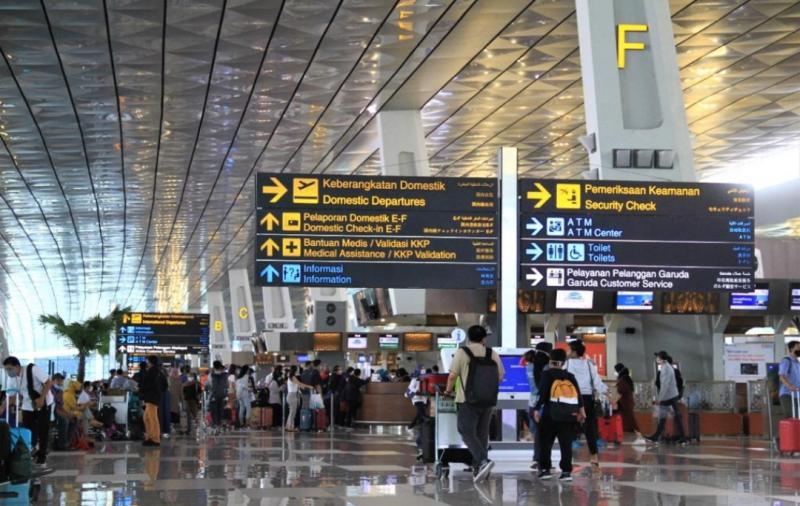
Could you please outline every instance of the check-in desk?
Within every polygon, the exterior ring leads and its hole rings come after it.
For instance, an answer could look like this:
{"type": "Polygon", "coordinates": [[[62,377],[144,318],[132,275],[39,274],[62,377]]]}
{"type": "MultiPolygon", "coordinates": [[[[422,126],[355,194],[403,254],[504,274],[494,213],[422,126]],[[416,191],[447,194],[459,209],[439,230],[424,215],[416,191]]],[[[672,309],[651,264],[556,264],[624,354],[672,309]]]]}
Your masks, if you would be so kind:
{"type": "Polygon", "coordinates": [[[404,396],[409,383],[387,383],[369,382],[366,387],[366,392],[362,397],[362,405],[358,418],[359,422],[367,423],[406,424],[411,422],[416,415],[416,411],[410,400],[404,396]]]}

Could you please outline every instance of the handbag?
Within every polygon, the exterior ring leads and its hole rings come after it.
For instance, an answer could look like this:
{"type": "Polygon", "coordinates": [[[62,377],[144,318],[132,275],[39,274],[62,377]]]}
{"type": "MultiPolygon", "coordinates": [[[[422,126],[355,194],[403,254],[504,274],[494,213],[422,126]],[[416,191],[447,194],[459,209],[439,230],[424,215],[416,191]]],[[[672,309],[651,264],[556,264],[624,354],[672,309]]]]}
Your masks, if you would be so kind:
{"type": "Polygon", "coordinates": [[[310,405],[310,409],[315,410],[320,409],[324,409],[324,402],[322,397],[320,394],[315,392],[310,395],[310,399],[309,403],[310,405]]]}

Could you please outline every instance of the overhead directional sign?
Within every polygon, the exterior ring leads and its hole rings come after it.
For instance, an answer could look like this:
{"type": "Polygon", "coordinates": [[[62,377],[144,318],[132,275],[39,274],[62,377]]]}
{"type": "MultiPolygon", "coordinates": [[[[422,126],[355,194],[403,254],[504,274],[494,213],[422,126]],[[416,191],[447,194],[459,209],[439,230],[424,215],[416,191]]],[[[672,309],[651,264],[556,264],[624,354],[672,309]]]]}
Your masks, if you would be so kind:
{"type": "Polygon", "coordinates": [[[117,351],[124,354],[187,354],[207,353],[209,345],[209,314],[155,313],[125,313],[116,329],[117,351]]]}
{"type": "Polygon", "coordinates": [[[496,179],[463,178],[375,177],[277,174],[258,174],[256,180],[256,284],[262,286],[318,286],[396,288],[491,288],[496,286],[498,254],[498,192],[496,179]]]}
{"type": "Polygon", "coordinates": [[[752,188],[742,185],[689,183],[540,180],[522,179],[519,183],[520,220],[520,281],[525,288],[554,289],[636,290],[685,291],[727,291],[752,289],[754,281],[754,209],[752,188]]]}

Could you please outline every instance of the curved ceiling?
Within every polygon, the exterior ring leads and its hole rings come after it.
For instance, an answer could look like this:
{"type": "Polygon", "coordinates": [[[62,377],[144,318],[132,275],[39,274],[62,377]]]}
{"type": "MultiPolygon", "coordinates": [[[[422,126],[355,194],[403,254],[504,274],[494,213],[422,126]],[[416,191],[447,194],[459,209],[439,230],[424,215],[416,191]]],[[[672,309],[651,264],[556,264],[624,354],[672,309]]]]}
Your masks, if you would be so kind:
{"type": "MultiPolygon", "coordinates": [[[[41,335],[32,321],[37,313],[57,311],[71,320],[107,310],[114,304],[161,310],[201,307],[206,290],[219,281],[231,265],[249,265],[253,210],[251,188],[255,171],[378,173],[376,113],[383,110],[421,108],[431,166],[436,175],[461,176],[493,174],[494,152],[502,144],[520,148],[520,172],[545,177],[567,177],[584,171],[585,157],[577,139],[585,131],[573,0],[343,0],[339,1],[277,0],[4,0],[0,6],[0,324],[22,345],[32,346],[23,336],[41,335]]],[[[800,118],[800,2],[791,0],[671,0],[675,37],[698,170],[708,173],[751,153],[797,142],[800,118]]]]}

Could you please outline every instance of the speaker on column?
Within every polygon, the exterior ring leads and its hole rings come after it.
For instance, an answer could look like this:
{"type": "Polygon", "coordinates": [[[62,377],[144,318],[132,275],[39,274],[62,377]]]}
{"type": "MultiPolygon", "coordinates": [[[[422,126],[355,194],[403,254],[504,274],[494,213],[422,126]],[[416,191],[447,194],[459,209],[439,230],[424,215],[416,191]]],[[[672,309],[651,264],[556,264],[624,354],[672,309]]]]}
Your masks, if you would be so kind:
{"type": "Polygon", "coordinates": [[[346,331],[347,319],[346,306],[346,302],[340,301],[322,301],[315,302],[314,313],[313,315],[315,324],[314,331],[319,332],[332,331],[341,332],[346,331]]]}

